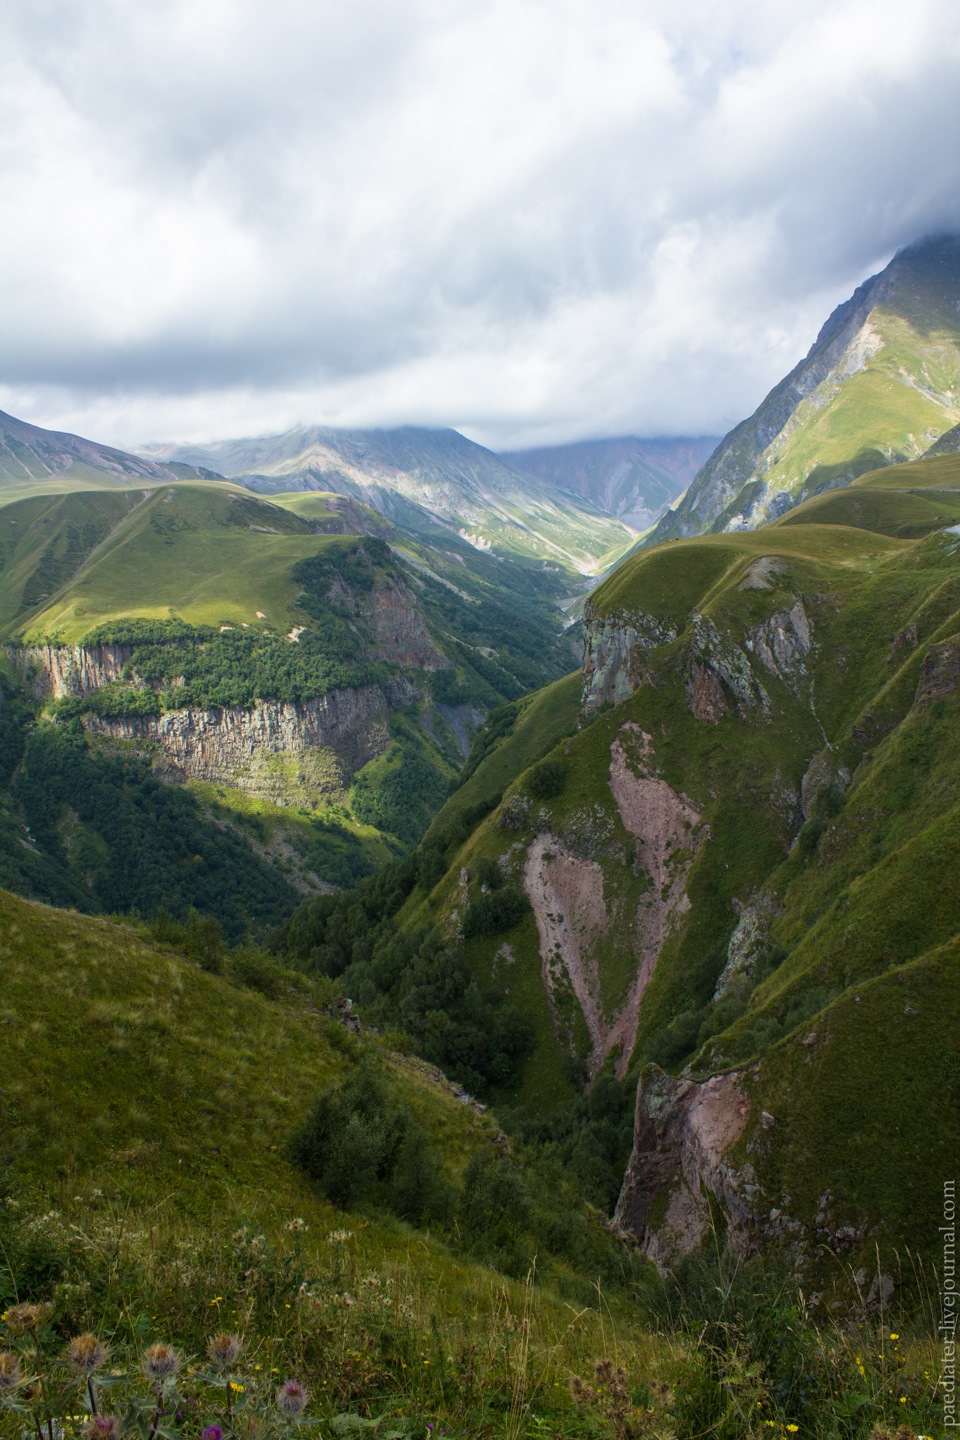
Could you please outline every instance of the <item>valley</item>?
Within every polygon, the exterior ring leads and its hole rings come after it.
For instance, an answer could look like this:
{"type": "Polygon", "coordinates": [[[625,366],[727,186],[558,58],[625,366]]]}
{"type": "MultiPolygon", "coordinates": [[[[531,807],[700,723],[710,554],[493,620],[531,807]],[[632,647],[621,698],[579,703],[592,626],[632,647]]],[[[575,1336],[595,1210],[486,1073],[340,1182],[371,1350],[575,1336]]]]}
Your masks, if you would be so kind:
{"type": "MultiPolygon", "coordinates": [[[[127,1358],[112,1381],[137,1415],[136,1348],[161,1325],[186,1356],[202,1354],[215,1324],[244,1337],[236,1384],[186,1361],[175,1394],[187,1440],[267,1436],[277,1376],[306,1377],[312,1416],[335,1434],[602,1437],[809,1435],[825,1440],[934,1434],[940,1405],[933,1312],[944,1192],[958,1153],[960,901],[952,881],[960,831],[960,457],[956,450],[960,247],[939,239],[906,249],[832,315],[806,359],[726,438],[592,441],[497,455],[452,430],[307,428],[204,446],[156,446],[143,458],[0,416],[0,886],[0,1022],[4,1027],[0,1296],[8,1317],[27,1299],[56,1304],[28,1333],[52,1376],[68,1335],[93,1327],[127,1358]]],[[[0,1420],[53,1419],[51,1382],[25,1395],[0,1420]]]]}

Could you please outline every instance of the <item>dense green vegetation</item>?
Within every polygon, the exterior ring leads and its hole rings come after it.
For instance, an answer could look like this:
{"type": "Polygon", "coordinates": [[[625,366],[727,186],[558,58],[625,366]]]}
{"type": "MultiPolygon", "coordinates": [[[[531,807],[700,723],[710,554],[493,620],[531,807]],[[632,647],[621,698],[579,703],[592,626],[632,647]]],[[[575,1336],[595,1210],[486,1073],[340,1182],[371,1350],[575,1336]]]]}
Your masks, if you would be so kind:
{"type": "Polygon", "coordinates": [[[418,880],[417,860],[397,861],[344,895],[322,896],[303,902],[277,939],[285,954],[308,973],[332,977],[359,1004],[367,1022],[410,1036],[419,1053],[477,1094],[486,1095],[492,1087],[505,1090],[517,1085],[521,1065],[532,1047],[532,1033],[520,1013],[495,986],[480,990],[462,954],[432,925],[400,931],[394,918],[418,880]]]}
{"type": "MultiPolygon", "coordinates": [[[[169,1392],[183,1398],[189,1440],[211,1422],[229,1430],[224,1384],[206,1358],[211,1335],[235,1332],[244,1342],[233,1368],[235,1417],[275,1416],[274,1390],[289,1376],[307,1384],[307,1417],[343,1434],[383,1415],[379,1430],[412,1440],[428,1429],[464,1431],[480,1440],[560,1435],[569,1440],[617,1440],[634,1433],[718,1434],[736,1440],[769,1432],[810,1434],[816,1440],[861,1440],[866,1426],[906,1424],[909,1435],[936,1433],[935,1350],[913,1323],[858,1314],[851,1326],[814,1326],[792,1282],[763,1261],[733,1267],[725,1258],[687,1264],[665,1285],[648,1276],[574,1200],[555,1159],[499,1137],[493,1120],[464,1105],[423,1068],[329,1018],[330,989],[282,970],[271,998],[246,987],[232,969],[218,976],[121,926],[48,910],[0,894],[0,957],[9,1058],[2,1072],[4,1201],[0,1209],[0,1303],[8,1313],[3,1345],[51,1379],[40,1398],[16,1391],[29,1409],[58,1405],[79,1413],[79,1386],[62,1359],[71,1337],[94,1330],[111,1346],[115,1385],[94,1384],[106,1414],[156,1395],[140,1382],[142,1350],[165,1340],[186,1358],[169,1392]],[[387,1156],[397,1132],[421,1135],[431,1186],[413,1174],[408,1194],[446,1196],[450,1216],[416,1230],[392,1213],[405,1204],[400,1160],[339,1210],[288,1155],[320,1109],[328,1123],[311,1127],[322,1174],[329,1156],[318,1132],[346,1134],[387,1156]],[[16,1302],[51,1302],[34,1331],[17,1332],[16,1302]]],[[[621,1107],[609,1083],[592,1102],[601,1133],[621,1107]]],[[[27,1418],[5,1408],[2,1423],[27,1418]]]]}
{"type": "MultiPolygon", "coordinates": [[[[642,652],[642,679],[629,699],[600,706],[580,728],[572,704],[563,730],[540,730],[549,744],[517,743],[525,715],[536,716],[543,696],[493,714],[466,768],[465,794],[487,773],[493,812],[429,874],[429,898],[414,890],[401,911],[401,925],[456,927],[478,984],[504,983],[537,1037],[522,1076],[518,1125],[577,1174],[596,1173],[594,1194],[610,1202],[629,1139],[628,1105],[596,1126],[582,1118],[602,1079],[581,1096],[595,1041],[555,951],[544,957],[542,927],[552,923],[587,975],[601,1016],[612,1025],[634,979],[651,889],[645,850],[661,806],[682,795],[703,819],[700,843],[665,855],[667,877],[686,866],[686,908],[668,925],[643,1000],[624,1082],[627,1095],[646,1062],[702,1076],[741,1066],[751,1117],[733,1163],[753,1166],[767,1209],[786,1210],[810,1255],[826,1234],[845,1236],[865,1265],[878,1236],[888,1264],[915,1302],[916,1284],[893,1257],[903,1243],[930,1255],[936,1184],[957,1136],[955,1098],[936,1083],[944,1057],[958,1053],[952,1000],[934,1014],[932,995],[952,993],[960,915],[955,889],[933,880],[956,866],[958,639],[960,616],[954,500],[955,456],[875,475],[764,530],[678,543],[638,555],[597,591],[587,608],[586,627],[641,613],[661,622],[658,644],[642,652]],[[530,852],[536,838],[550,885],[539,902],[541,930],[525,917],[505,936],[476,922],[504,891],[531,890],[530,852]],[[616,749],[639,786],[632,819],[630,784],[612,779],[616,749]],[[708,708],[700,709],[693,682],[713,686],[708,708]],[[592,896],[599,881],[607,923],[601,928],[592,896]],[[925,1141],[927,1115],[938,1115],[936,1143],[925,1141]],[[542,978],[547,961],[555,978],[549,1005],[542,978]],[[764,1110],[777,1118],[768,1135],[759,1121],[764,1110]],[[714,992],[732,956],[739,966],[714,992]],[[843,1054],[834,1037],[842,1030],[851,1040],[843,1054]],[[832,1126],[837,1144],[816,1138],[832,1126]],[[594,1128],[607,1137],[592,1152],[594,1128]]],[[[454,815],[455,795],[434,824],[454,815]]]]}
{"type": "MultiPolygon", "coordinates": [[[[26,738],[23,756],[12,789],[41,862],[33,868],[26,892],[53,903],[70,904],[81,910],[114,913],[135,909],[149,917],[162,905],[181,917],[193,906],[219,919],[232,938],[281,920],[296,904],[296,894],[235,830],[210,823],[190,790],[161,783],[153,776],[149,761],[131,753],[92,752],[82,727],[75,721],[64,724],[40,724],[26,738]]],[[[20,857],[3,856],[5,864],[17,865],[20,857]]]]}

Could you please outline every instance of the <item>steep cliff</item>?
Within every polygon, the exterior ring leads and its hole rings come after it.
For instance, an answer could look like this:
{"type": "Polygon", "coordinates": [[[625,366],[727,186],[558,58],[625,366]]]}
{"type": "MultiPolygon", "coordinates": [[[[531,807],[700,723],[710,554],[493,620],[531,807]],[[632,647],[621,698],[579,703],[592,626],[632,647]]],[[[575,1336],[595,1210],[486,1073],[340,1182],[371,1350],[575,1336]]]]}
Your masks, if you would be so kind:
{"type": "Polygon", "coordinates": [[[662,1269],[717,1235],[744,1254],[772,1245],[786,1250],[815,1293],[830,1294],[825,1253],[841,1254],[859,1276],[884,1248],[882,1294],[898,1276],[891,1246],[931,1250],[923,1219],[937,1209],[936,1179],[959,1140],[952,1088],[937,1090],[938,1056],[958,1056],[956,974],[960,900],[940,879],[958,864],[960,613],[955,457],[945,456],[856,481],[857,524],[816,498],[776,525],[641,551],[589,598],[578,723],[571,713],[565,735],[540,729],[519,745],[511,732],[477,759],[477,783],[513,759],[500,802],[461,844],[453,802],[435,823],[440,838],[450,817],[449,868],[425,902],[408,907],[409,924],[437,919],[460,943],[479,980],[516,996],[539,1040],[521,1100],[550,1117],[579,1080],[591,1094],[619,1077],[639,1080],[634,1145],[616,1217],[662,1269]],[[492,885],[515,886],[530,905],[481,908],[492,885]],[[470,917],[489,913],[496,934],[483,934],[470,917]]]}
{"type": "Polygon", "coordinates": [[[161,772],[166,779],[179,775],[233,787],[274,804],[311,808],[321,803],[345,799],[351,776],[390,747],[389,704],[382,688],[372,685],[355,689],[337,689],[300,705],[265,701],[249,708],[172,710],[158,716],[104,717],[90,713],[83,721],[91,735],[112,740],[145,742],[158,748],[166,762],[161,772]]]}
{"type": "Polygon", "coordinates": [[[742,1252],[750,1245],[757,1218],[748,1196],[757,1197],[757,1187],[729,1155],[744,1131],[750,1112],[750,1102],[735,1074],[716,1075],[703,1082],[667,1075],[654,1066],[643,1074],[638,1085],[633,1147],[614,1217],[615,1224],[639,1239],[643,1253],[662,1270],[702,1245],[717,1221],[711,1206],[721,1211],[728,1241],[742,1252]]]}

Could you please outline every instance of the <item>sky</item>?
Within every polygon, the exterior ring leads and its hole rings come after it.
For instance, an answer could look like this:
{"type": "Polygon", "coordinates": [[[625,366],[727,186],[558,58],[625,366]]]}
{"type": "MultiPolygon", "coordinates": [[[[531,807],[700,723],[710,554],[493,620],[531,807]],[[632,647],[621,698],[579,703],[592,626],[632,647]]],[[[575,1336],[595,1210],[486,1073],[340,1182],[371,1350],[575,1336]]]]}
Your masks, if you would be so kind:
{"type": "Polygon", "coordinates": [[[907,242],[960,224],[960,9],[950,0],[810,0],[799,8],[742,0],[284,0],[4,0],[0,22],[0,407],[22,419],[125,447],[278,432],[295,425],[451,425],[496,450],[615,435],[723,434],[808,350],[829,311],[907,242]]]}

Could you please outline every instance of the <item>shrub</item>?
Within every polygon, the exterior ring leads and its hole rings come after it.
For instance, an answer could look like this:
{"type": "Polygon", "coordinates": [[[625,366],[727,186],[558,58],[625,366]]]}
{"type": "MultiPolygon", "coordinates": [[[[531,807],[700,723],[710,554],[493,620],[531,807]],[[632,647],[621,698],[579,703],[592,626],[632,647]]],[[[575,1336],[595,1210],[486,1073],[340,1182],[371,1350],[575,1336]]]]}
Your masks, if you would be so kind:
{"type": "Polygon", "coordinates": [[[527,785],[528,791],[534,799],[543,800],[555,798],[563,792],[566,778],[564,768],[560,762],[555,760],[545,760],[535,766],[528,776],[527,785]]]}
{"type": "Polygon", "coordinates": [[[365,1199],[377,1201],[413,1224],[424,1219],[442,1219],[451,1212],[452,1191],[426,1135],[408,1106],[396,1100],[388,1088],[381,1070],[372,1057],[364,1055],[353,1076],[341,1085],[330,1085],[321,1092],[303,1125],[293,1136],[290,1147],[291,1159],[319,1184],[333,1204],[346,1207],[365,1199]]]}
{"type": "Polygon", "coordinates": [[[463,933],[465,938],[476,936],[493,936],[510,930],[520,922],[530,907],[524,895],[513,886],[504,886],[492,893],[480,896],[471,902],[466,911],[463,923],[463,933]]]}

